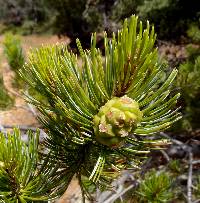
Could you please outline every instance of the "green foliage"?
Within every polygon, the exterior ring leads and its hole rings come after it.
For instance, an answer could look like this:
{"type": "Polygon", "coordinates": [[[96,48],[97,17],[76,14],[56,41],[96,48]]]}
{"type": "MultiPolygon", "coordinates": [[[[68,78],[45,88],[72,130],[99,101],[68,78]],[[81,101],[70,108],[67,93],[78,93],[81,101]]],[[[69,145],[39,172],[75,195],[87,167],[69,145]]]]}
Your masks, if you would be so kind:
{"type": "MultiPolygon", "coordinates": [[[[87,26],[89,27],[87,29],[86,24],[84,17],[83,18],[83,13],[85,9],[86,4],[86,0],[74,0],[76,1],[64,0],[65,1],[60,0],[54,1],[55,0],[50,0],[50,5],[55,9],[56,17],[54,25],[54,31],[60,35],[67,35],[71,40],[71,47],[74,48],[75,46],[75,41],[77,37],[81,38],[88,47],[89,40],[88,42],[88,31],[90,32],[91,31],[91,27],[87,26]]],[[[97,15],[98,15],[96,12],[95,16],[97,17],[93,19],[98,19],[97,15]]]]}
{"type": "Polygon", "coordinates": [[[72,1],[68,0],[47,0],[47,5],[53,9],[56,16],[54,27],[55,32],[61,35],[67,35],[71,40],[70,46],[75,49],[76,45],[76,38],[80,39],[84,47],[89,48],[90,46],[90,36],[93,31],[100,32],[105,29],[109,29],[110,25],[108,24],[109,18],[111,11],[112,5],[114,4],[114,0],[109,1],[103,0],[89,1],[91,0],[76,0],[72,1]]]}
{"type": "Polygon", "coordinates": [[[155,26],[155,28],[159,35],[159,39],[179,39],[181,35],[186,35],[186,31],[191,23],[196,23],[199,17],[199,13],[200,7],[196,0],[192,0],[192,2],[185,0],[180,1],[178,0],[109,0],[111,1],[99,0],[94,1],[86,0],[77,0],[72,2],[69,0],[60,1],[60,0],[54,1],[48,1],[47,5],[50,5],[52,9],[54,9],[56,13],[56,20],[54,26],[57,32],[61,34],[65,34],[71,38],[73,43],[77,37],[81,40],[83,45],[89,47],[89,36],[91,32],[96,31],[102,32],[105,28],[108,32],[116,31],[120,24],[121,26],[121,21],[133,14],[137,14],[145,22],[148,18],[155,26]]]}
{"type": "Polygon", "coordinates": [[[198,56],[193,63],[189,61],[186,63],[181,65],[179,69],[180,73],[178,80],[178,84],[179,88],[181,85],[182,89],[183,95],[184,96],[186,100],[194,99],[196,94],[198,94],[200,86],[200,82],[199,78],[200,74],[200,56],[198,56]]]}
{"type": "Polygon", "coordinates": [[[180,74],[178,77],[178,86],[181,87],[182,97],[184,104],[184,116],[183,129],[192,130],[190,129],[195,128],[199,126],[199,125],[198,121],[200,117],[200,113],[199,109],[200,105],[199,101],[200,97],[199,91],[200,93],[200,55],[195,61],[194,63],[188,62],[180,66],[180,74]]]}
{"type": "MultiPolygon", "coordinates": [[[[199,24],[194,24],[190,25],[189,29],[187,31],[188,36],[195,42],[198,42],[196,43],[200,42],[200,29],[198,25],[199,24]]],[[[200,19],[199,20],[200,22],[200,19]]]]}
{"type": "Polygon", "coordinates": [[[175,160],[171,160],[168,165],[169,169],[174,173],[180,174],[179,173],[181,172],[181,168],[180,161],[176,159],[175,160]]]}
{"type": "Polygon", "coordinates": [[[38,150],[39,135],[38,131],[37,133],[28,132],[28,145],[21,140],[20,130],[14,129],[13,133],[8,133],[5,135],[2,133],[0,133],[0,198],[1,202],[8,203],[26,203],[37,202],[43,200],[50,199],[52,194],[51,187],[53,183],[48,179],[49,173],[52,172],[43,166],[41,167],[38,150]]]}
{"type": "Polygon", "coordinates": [[[0,21],[1,21],[5,24],[9,25],[13,25],[18,26],[23,25],[23,23],[27,21],[31,21],[36,24],[41,23],[48,19],[48,8],[46,3],[45,5],[45,0],[33,0],[35,1],[27,0],[5,1],[1,0],[0,0],[0,21]]]}
{"type": "Polygon", "coordinates": [[[2,76],[0,76],[0,109],[3,110],[4,110],[12,106],[14,101],[13,100],[8,94],[6,90],[4,85],[2,76]]]}
{"type": "Polygon", "coordinates": [[[159,36],[159,39],[179,39],[181,35],[185,35],[186,37],[186,31],[191,23],[195,22],[198,20],[200,7],[197,1],[195,0],[190,1],[186,0],[178,1],[180,0],[145,0],[143,4],[139,5],[137,9],[138,13],[139,16],[143,19],[149,19],[155,25],[155,29],[159,36]]]}
{"type": "MultiPolygon", "coordinates": [[[[176,86],[181,89],[180,90],[182,95],[181,102],[182,102],[184,118],[181,123],[184,130],[188,130],[189,131],[195,128],[198,128],[199,126],[198,120],[200,119],[200,87],[200,46],[192,44],[187,46],[188,58],[188,60],[184,63],[180,65],[179,69],[179,73],[177,79],[176,86]]],[[[200,30],[196,30],[196,36],[200,33],[200,30]]],[[[196,42],[197,38],[198,37],[193,37],[195,38],[191,38],[196,42]]]]}
{"type": "Polygon", "coordinates": [[[200,174],[197,178],[197,179],[196,183],[194,187],[195,193],[198,199],[199,197],[200,199],[200,174]]]}
{"type": "Polygon", "coordinates": [[[187,30],[191,23],[196,23],[199,17],[199,12],[200,8],[197,0],[190,1],[184,0],[108,0],[58,0],[24,0],[6,1],[0,0],[0,21],[4,23],[8,28],[3,28],[2,33],[9,30],[19,34],[29,34],[53,31],[57,34],[62,35],[67,35],[72,40],[71,44],[74,49],[75,47],[75,40],[77,37],[81,40],[83,45],[89,48],[90,42],[90,34],[95,31],[100,32],[104,30],[111,32],[116,31],[121,24],[121,21],[133,14],[137,14],[145,22],[148,18],[155,26],[155,28],[159,35],[159,38],[166,39],[179,39],[180,35],[185,35],[187,30]]]}
{"type": "Polygon", "coordinates": [[[8,63],[11,68],[15,73],[15,78],[13,82],[13,85],[19,88],[23,87],[24,86],[23,81],[22,81],[18,71],[24,65],[25,61],[25,56],[21,45],[21,41],[19,36],[11,34],[12,33],[7,33],[6,35],[5,33],[3,44],[4,48],[4,52],[6,56],[8,63]]]}
{"type": "Polygon", "coordinates": [[[171,187],[172,183],[171,178],[168,173],[164,172],[157,172],[153,170],[153,171],[150,172],[146,174],[144,180],[140,183],[138,191],[138,194],[140,202],[156,203],[160,203],[169,202],[172,198],[173,194],[172,193],[171,187]]]}
{"type": "Polygon", "coordinates": [[[167,0],[162,1],[160,0],[147,1],[149,0],[145,1],[144,2],[141,6],[140,5],[138,9],[140,13],[138,13],[142,16],[149,15],[147,14],[153,11],[151,10],[154,10],[165,9],[165,8],[170,6],[170,2],[171,1],[167,0]]]}
{"type": "Polygon", "coordinates": [[[19,37],[20,36],[16,36],[10,33],[9,33],[5,35],[4,42],[3,41],[4,48],[4,52],[7,58],[9,64],[12,69],[16,72],[24,65],[25,59],[21,45],[21,41],[19,37]]]}
{"type": "Polygon", "coordinates": [[[169,99],[170,91],[170,87],[177,73],[176,68],[167,76],[166,80],[163,84],[160,78],[162,74],[162,64],[158,63],[157,50],[154,46],[155,38],[154,28],[149,26],[149,22],[144,30],[142,22],[138,22],[138,17],[132,16],[129,23],[125,20],[122,30],[118,31],[117,37],[114,33],[112,39],[108,39],[106,33],[104,34],[105,52],[105,57],[102,57],[102,53],[96,47],[96,33],[91,37],[91,50],[83,50],[78,39],[77,43],[81,56],[79,60],[76,55],[68,51],[65,45],[49,46],[34,50],[30,53],[28,62],[21,71],[21,74],[28,85],[36,90],[45,100],[39,98],[29,97],[29,102],[36,106],[40,113],[40,120],[48,133],[48,137],[45,142],[46,146],[49,150],[49,156],[52,161],[62,166],[62,174],[60,171],[60,180],[65,180],[65,188],[60,187],[59,193],[65,189],[74,175],[77,175],[84,195],[88,193],[83,183],[82,178],[87,179],[97,185],[95,186],[103,185],[111,180],[118,174],[121,169],[138,167],[146,154],[152,147],[151,142],[156,143],[155,137],[150,136],[168,128],[181,117],[175,108],[179,94],[173,95],[169,99]],[[133,128],[124,141],[124,145],[113,148],[99,142],[94,131],[94,118],[106,103],[116,97],[123,97],[125,95],[136,102],[142,112],[143,116],[138,126],[133,128]]]}
{"type": "Polygon", "coordinates": [[[137,10],[138,6],[143,4],[144,2],[144,0],[119,0],[116,2],[115,3],[112,8],[112,13],[111,18],[115,20],[113,21],[118,21],[131,16],[132,14],[136,14],[137,12],[137,10]]]}

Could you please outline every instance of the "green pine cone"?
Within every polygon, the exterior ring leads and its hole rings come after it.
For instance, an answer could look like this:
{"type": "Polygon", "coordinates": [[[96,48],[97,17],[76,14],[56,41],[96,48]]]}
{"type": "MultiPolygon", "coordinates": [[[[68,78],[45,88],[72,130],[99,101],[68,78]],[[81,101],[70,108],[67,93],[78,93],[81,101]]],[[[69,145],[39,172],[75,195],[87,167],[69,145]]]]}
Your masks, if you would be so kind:
{"type": "Polygon", "coordinates": [[[142,118],[143,115],[139,108],[139,106],[137,102],[130,98],[126,96],[124,96],[119,98],[115,97],[108,101],[105,105],[101,107],[97,115],[94,116],[94,129],[96,137],[96,140],[102,144],[111,147],[118,147],[122,144],[124,140],[137,126],[140,122],[142,118]]]}

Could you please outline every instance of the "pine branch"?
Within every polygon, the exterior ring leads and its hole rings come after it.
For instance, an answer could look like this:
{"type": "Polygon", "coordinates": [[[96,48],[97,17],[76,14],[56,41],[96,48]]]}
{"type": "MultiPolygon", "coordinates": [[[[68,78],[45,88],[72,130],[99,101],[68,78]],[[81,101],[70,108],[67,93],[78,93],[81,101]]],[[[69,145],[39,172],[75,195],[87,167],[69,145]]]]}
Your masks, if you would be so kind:
{"type": "Polygon", "coordinates": [[[29,140],[28,141],[28,146],[21,140],[20,133],[19,129],[14,129],[13,134],[7,134],[6,136],[2,133],[0,133],[0,198],[2,201],[15,202],[29,202],[29,200],[39,201],[42,200],[47,200],[52,192],[48,191],[49,187],[44,180],[46,174],[42,172],[39,168],[40,163],[38,151],[39,134],[38,132],[34,134],[30,131],[28,133],[29,140]]]}
{"type": "Polygon", "coordinates": [[[48,135],[45,144],[49,151],[49,160],[60,168],[57,172],[59,185],[57,185],[59,195],[66,188],[74,174],[84,177],[98,186],[104,187],[111,180],[118,175],[120,171],[126,168],[138,168],[144,159],[146,154],[154,147],[154,143],[160,143],[160,139],[155,136],[157,132],[163,131],[168,128],[175,122],[181,118],[176,105],[179,94],[174,95],[170,95],[170,89],[177,72],[176,68],[171,72],[165,82],[161,82],[162,66],[164,65],[158,63],[158,52],[154,45],[156,37],[153,26],[152,28],[147,21],[146,29],[143,29],[142,22],[138,22],[137,16],[132,16],[129,21],[125,20],[124,24],[122,29],[118,31],[117,35],[113,34],[112,39],[108,39],[106,33],[104,37],[105,51],[105,57],[103,57],[101,51],[96,48],[96,34],[93,34],[91,40],[91,50],[85,50],[83,49],[79,40],[77,40],[77,45],[80,52],[80,58],[76,55],[68,51],[65,45],[61,45],[49,46],[34,50],[30,53],[29,60],[21,71],[21,75],[31,88],[34,88],[42,97],[34,98],[29,95],[27,99],[32,104],[40,111],[40,120],[46,130],[48,135]],[[65,186],[59,182],[64,180],[66,181],[65,186]]]}

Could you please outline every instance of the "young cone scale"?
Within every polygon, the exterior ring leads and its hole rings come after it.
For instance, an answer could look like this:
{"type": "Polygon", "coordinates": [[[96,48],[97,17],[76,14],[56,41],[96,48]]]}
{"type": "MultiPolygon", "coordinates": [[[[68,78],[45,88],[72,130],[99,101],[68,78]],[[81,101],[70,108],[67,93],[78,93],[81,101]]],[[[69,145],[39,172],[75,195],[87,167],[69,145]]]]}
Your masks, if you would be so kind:
{"type": "Polygon", "coordinates": [[[96,138],[97,141],[106,146],[114,148],[121,146],[121,145],[125,139],[137,126],[140,122],[142,118],[142,112],[140,111],[138,103],[125,95],[125,96],[119,98],[115,97],[108,101],[105,105],[101,107],[97,115],[94,116],[94,130],[96,138]]]}
{"type": "Polygon", "coordinates": [[[113,34],[112,39],[108,39],[105,32],[104,40],[105,48],[104,57],[100,50],[96,48],[96,34],[93,34],[91,40],[91,50],[83,50],[78,39],[77,44],[80,53],[80,57],[67,50],[66,45],[59,45],[43,47],[39,49],[33,50],[29,56],[29,60],[21,72],[22,75],[29,85],[38,92],[37,97],[28,97],[30,103],[36,106],[40,113],[39,118],[47,132],[48,137],[44,143],[49,150],[49,158],[55,164],[60,166],[56,172],[61,175],[58,179],[63,181],[62,185],[59,180],[57,193],[61,195],[65,190],[73,176],[77,175],[84,195],[87,193],[87,187],[84,187],[84,178],[96,185],[107,183],[115,177],[121,170],[139,167],[146,155],[160,139],[155,134],[168,128],[176,121],[182,117],[175,106],[180,94],[170,95],[170,89],[173,81],[177,74],[176,68],[167,76],[164,82],[161,79],[163,75],[162,64],[159,64],[158,56],[158,52],[154,45],[156,37],[154,30],[148,23],[145,29],[136,16],[132,16],[129,21],[125,20],[123,27],[117,34],[113,34]]]}

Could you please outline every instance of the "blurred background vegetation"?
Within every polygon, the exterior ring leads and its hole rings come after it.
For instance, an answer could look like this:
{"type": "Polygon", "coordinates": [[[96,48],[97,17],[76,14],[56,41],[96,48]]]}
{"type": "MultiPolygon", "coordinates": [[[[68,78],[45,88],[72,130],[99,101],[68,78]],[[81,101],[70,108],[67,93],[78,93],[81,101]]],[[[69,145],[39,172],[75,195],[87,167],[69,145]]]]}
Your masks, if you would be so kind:
{"type": "MultiPolygon", "coordinates": [[[[90,34],[94,31],[100,33],[105,30],[112,32],[117,30],[124,19],[132,14],[136,14],[139,15],[140,19],[144,20],[148,19],[155,27],[155,29],[160,39],[165,40],[180,40],[187,37],[188,28],[190,29],[189,33],[194,32],[199,23],[200,11],[200,4],[195,0],[113,0],[73,0],[75,1],[67,0],[8,0],[6,1],[0,0],[0,23],[1,21],[0,33],[10,30],[19,34],[27,35],[28,34],[49,32],[61,35],[66,35],[73,40],[77,37],[83,40],[86,44],[88,43],[90,34]]],[[[189,35],[195,35],[194,33],[189,35]]]]}

